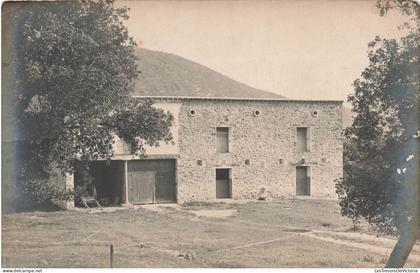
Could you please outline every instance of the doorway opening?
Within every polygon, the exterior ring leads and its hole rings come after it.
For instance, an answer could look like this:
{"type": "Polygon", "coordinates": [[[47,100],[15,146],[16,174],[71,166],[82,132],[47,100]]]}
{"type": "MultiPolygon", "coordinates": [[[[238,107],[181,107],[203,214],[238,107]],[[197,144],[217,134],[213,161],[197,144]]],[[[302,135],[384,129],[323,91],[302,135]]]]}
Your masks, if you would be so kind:
{"type": "Polygon", "coordinates": [[[228,198],[232,198],[232,184],[231,173],[231,169],[227,168],[224,168],[220,169],[216,169],[216,197],[217,199],[228,198]]]}
{"type": "Polygon", "coordinates": [[[310,196],[310,170],[308,166],[297,166],[296,169],[296,195],[299,196],[310,196]]]}
{"type": "MultiPolygon", "coordinates": [[[[101,206],[113,206],[121,204],[122,188],[123,182],[124,166],[123,161],[95,161],[90,163],[89,170],[85,171],[76,171],[74,175],[74,183],[75,189],[83,195],[91,195],[98,201],[101,206]]],[[[76,200],[76,206],[85,206],[78,200],[76,200]]]]}

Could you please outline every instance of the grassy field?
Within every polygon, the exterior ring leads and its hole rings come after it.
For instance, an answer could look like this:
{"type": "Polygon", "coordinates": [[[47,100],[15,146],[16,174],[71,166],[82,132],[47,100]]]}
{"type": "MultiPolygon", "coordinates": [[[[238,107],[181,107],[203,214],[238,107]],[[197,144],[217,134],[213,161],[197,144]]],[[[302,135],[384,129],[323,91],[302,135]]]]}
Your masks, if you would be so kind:
{"type": "MultiPolygon", "coordinates": [[[[119,210],[110,208],[100,211],[96,209],[88,210],[49,212],[39,212],[6,214],[2,216],[2,267],[109,267],[109,245],[114,244],[114,267],[383,267],[387,256],[392,249],[395,239],[384,237],[378,237],[365,226],[361,231],[352,231],[352,221],[341,216],[336,201],[301,199],[266,202],[230,203],[198,203],[181,206],[150,206],[119,210]]],[[[408,260],[407,267],[420,267],[420,245],[417,244],[408,260]]]]}

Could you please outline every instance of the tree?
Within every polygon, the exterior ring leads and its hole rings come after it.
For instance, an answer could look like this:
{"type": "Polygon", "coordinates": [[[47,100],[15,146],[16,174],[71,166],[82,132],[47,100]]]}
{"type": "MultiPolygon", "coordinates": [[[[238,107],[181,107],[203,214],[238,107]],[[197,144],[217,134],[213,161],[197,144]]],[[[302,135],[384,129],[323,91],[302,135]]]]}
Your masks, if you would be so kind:
{"type": "Polygon", "coordinates": [[[419,145],[420,136],[419,113],[420,108],[419,101],[420,86],[419,67],[420,39],[418,21],[420,12],[419,7],[413,1],[384,1],[377,4],[383,14],[393,7],[408,15],[415,15],[414,25],[409,23],[405,24],[407,34],[399,39],[382,39],[378,37],[370,43],[368,52],[369,64],[362,74],[353,84],[355,94],[348,96],[348,101],[352,103],[352,111],[357,113],[351,126],[344,131],[347,141],[345,158],[344,177],[337,184],[337,192],[339,196],[342,214],[354,219],[365,218],[381,232],[392,234],[399,234],[399,239],[387,263],[387,267],[403,267],[420,233],[419,228],[420,224],[419,145]]]}
{"type": "Polygon", "coordinates": [[[123,23],[128,17],[126,8],[114,8],[112,0],[102,0],[94,1],[79,0],[75,1],[29,3],[17,14],[16,25],[16,77],[17,83],[15,117],[21,133],[30,144],[31,152],[25,163],[22,176],[30,193],[35,197],[42,200],[61,197],[54,186],[49,182],[54,168],[58,169],[64,174],[88,167],[90,161],[109,158],[113,155],[112,145],[116,134],[130,145],[131,153],[143,154],[145,145],[158,146],[160,141],[172,141],[170,130],[173,118],[170,113],[153,107],[153,101],[145,99],[141,100],[131,96],[138,72],[134,50],[136,45],[123,23]]]}

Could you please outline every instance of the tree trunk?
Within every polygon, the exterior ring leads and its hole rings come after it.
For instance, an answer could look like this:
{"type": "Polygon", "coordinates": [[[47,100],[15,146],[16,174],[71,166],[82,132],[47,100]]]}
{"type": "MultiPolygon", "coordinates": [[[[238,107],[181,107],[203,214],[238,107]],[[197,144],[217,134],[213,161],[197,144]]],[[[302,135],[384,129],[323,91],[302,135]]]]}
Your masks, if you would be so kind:
{"type": "MultiPolygon", "coordinates": [[[[389,258],[385,267],[388,268],[402,268],[406,262],[407,259],[416,241],[420,236],[420,188],[419,179],[413,179],[411,185],[412,186],[410,190],[416,194],[407,197],[408,199],[407,201],[413,209],[413,216],[412,220],[408,222],[407,226],[400,231],[400,236],[389,258]]],[[[418,168],[416,171],[418,177],[420,173],[418,168]]],[[[419,162],[418,157],[417,158],[416,162],[419,162]]]]}
{"type": "Polygon", "coordinates": [[[417,237],[417,232],[418,226],[415,226],[417,221],[413,221],[413,223],[410,228],[405,229],[400,235],[399,239],[396,244],[389,258],[385,267],[388,268],[402,268],[406,262],[407,259],[416,241],[417,237]]]}
{"type": "Polygon", "coordinates": [[[420,239],[420,168],[419,147],[420,149],[419,141],[420,139],[412,138],[410,147],[414,147],[413,152],[415,156],[410,168],[412,173],[411,172],[412,179],[407,180],[411,183],[407,183],[404,195],[405,199],[400,199],[399,202],[406,202],[408,208],[412,208],[412,212],[413,218],[408,223],[400,232],[400,236],[389,258],[385,267],[388,268],[400,268],[404,266],[409,255],[417,239],[420,239]]]}

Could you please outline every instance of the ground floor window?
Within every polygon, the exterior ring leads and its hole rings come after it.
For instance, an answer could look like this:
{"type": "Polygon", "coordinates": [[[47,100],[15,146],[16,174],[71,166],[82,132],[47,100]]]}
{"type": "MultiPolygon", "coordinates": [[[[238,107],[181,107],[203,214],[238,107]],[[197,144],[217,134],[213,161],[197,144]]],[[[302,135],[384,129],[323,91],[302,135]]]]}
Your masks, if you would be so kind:
{"type": "Polygon", "coordinates": [[[226,198],[232,198],[232,190],[231,169],[227,168],[219,168],[221,169],[216,169],[216,197],[217,199],[226,198]]]}
{"type": "Polygon", "coordinates": [[[310,176],[310,170],[308,166],[297,166],[296,169],[296,195],[299,196],[309,196],[310,194],[310,183],[311,185],[310,176]]]}

